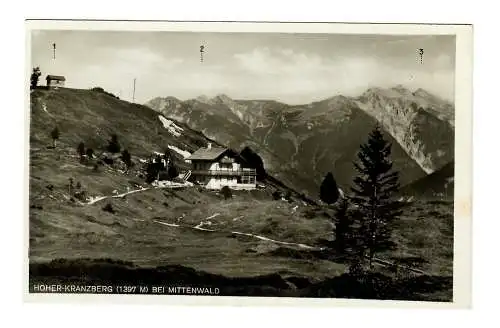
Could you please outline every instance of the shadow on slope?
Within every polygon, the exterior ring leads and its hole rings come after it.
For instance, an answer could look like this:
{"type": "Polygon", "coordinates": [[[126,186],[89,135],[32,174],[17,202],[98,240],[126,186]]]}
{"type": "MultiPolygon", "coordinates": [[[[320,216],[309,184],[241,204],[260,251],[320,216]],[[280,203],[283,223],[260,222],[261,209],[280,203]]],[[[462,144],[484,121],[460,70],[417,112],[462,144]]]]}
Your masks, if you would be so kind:
{"type": "Polygon", "coordinates": [[[34,291],[33,285],[41,283],[46,284],[60,283],[114,285],[183,286],[187,287],[218,288],[221,296],[262,296],[285,297],[344,298],[428,301],[451,301],[451,296],[446,292],[452,289],[452,277],[422,276],[401,279],[394,279],[386,275],[375,273],[361,277],[345,274],[317,283],[311,284],[307,278],[294,276],[284,278],[285,273],[276,273],[265,275],[249,277],[226,277],[222,275],[208,273],[179,265],[173,265],[153,267],[137,267],[130,262],[108,259],[84,259],[74,260],[59,259],[46,263],[31,263],[29,268],[30,292],[34,291]],[[433,296],[433,294],[445,292],[444,296],[433,296]]]}

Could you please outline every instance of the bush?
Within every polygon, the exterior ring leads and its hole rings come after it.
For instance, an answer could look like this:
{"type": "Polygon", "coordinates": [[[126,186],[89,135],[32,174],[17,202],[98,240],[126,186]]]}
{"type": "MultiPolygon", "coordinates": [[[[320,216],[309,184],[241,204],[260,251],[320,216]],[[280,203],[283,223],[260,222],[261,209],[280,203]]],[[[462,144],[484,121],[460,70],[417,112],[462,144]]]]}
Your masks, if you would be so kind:
{"type": "Polygon", "coordinates": [[[160,161],[160,163],[156,162],[148,162],[146,166],[146,181],[147,183],[151,183],[157,179],[163,165],[160,161]]]}
{"type": "Polygon", "coordinates": [[[315,210],[309,209],[305,211],[304,216],[304,217],[308,219],[312,219],[318,216],[317,215],[317,214],[315,210]]]}
{"type": "Polygon", "coordinates": [[[108,212],[114,214],[115,212],[115,211],[110,203],[106,204],[102,209],[103,211],[108,212]]]}
{"type": "Polygon", "coordinates": [[[159,171],[159,172],[156,177],[158,177],[159,182],[160,181],[171,180],[170,177],[167,172],[163,171],[159,171]]]}
{"type": "Polygon", "coordinates": [[[179,175],[178,171],[175,165],[171,164],[169,168],[168,169],[168,176],[170,180],[171,180],[175,178],[179,175]]]}
{"type": "Polygon", "coordinates": [[[280,200],[282,196],[281,194],[282,193],[278,191],[274,191],[272,194],[273,199],[276,200],[280,200]]]}
{"type": "Polygon", "coordinates": [[[80,157],[84,157],[82,156],[85,155],[85,146],[83,142],[80,142],[77,147],[77,152],[80,157]]]}
{"type": "Polygon", "coordinates": [[[231,190],[228,186],[224,186],[221,190],[221,194],[223,195],[225,200],[232,198],[232,194],[231,190]]]}
{"type": "Polygon", "coordinates": [[[131,167],[132,166],[131,155],[126,148],[122,153],[121,158],[123,162],[124,162],[127,167],[127,169],[131,167]]]}
{"type": "Polygon", "coordinates": [[[121,147],[118,141],[118,138],[116,134],[114,134],[112,135],[107,147],[107,150],[112,153],[119,153],[121,149],[121,147]]]}
{"type": "Polygon", "coordinates": [[[92,159],[93,157],[94,152],[92,148],[88,148],[86,151],[86,156],[87,154],[88,159],[92,159]]]}
{"type": "Polygon", "coordinates": [[[53,141],[53,148],[57,147],[56,146],[56,142],[59,138],[60,137],[60,133],[58,127],[56,126],[51,132],[51,137],[53,141]]]}
{"type": "Polygon", "coordinates": [[[85,190],[81,190],[74,192],[73,196],[80,201],[84,202],[87,201],[87,195],[85,190]]]}
{"type": "Polygon", "coordinates": [[[114,163],[114,160],[111,158],[106,157],[101,160],[106,164],[111,165],[115,164],[114,163]]]}

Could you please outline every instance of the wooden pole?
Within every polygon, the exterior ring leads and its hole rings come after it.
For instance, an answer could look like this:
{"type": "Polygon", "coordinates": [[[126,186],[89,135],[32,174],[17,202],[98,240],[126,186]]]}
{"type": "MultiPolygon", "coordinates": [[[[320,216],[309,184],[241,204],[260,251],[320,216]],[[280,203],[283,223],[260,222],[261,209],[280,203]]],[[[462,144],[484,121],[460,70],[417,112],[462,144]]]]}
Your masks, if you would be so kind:
{"type": "Polygon", "coordinates": [[[133,102],[135,102],[135,96],[136,82],[136,78],[134,78],[133,87],[133,102]]]}

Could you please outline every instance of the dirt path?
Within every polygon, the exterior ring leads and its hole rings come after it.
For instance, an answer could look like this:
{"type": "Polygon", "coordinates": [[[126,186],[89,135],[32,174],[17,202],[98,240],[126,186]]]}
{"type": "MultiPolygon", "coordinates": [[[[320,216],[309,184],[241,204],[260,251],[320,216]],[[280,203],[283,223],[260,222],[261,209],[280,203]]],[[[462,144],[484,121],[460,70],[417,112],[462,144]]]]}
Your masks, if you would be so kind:
{"type": "Polygon", "coordinates": [[[321,248],[315,247],[300,243],[296,243],[280,241],[259,235],[249,233],[245,233],[234,231],[230,232],[233,234],[239,235],[243,235],[256,238],[262,240],[267,241],[278,244],[290,246],[297,246],[300,248],[312,250],[322,250],[325,248],[321,248]]]}
{"type": "Polygon", "coordinates": [[[210,232],[230,232],[231,234],[240,235],[251,237],[261,240],[277,244],[289,246],[296,246],[303,249],[314,250],[322,250],[325,248],[320,248],[304,244],[288,242],[276,240],[263,236],[255,234],[241,232],[235,231],[230,231],[218,230],[202,228],[202,222],[196,226],[191,226],[175,224],[168,223],[161,221],[157,220],[153,220],[153,222],[163,225],[171,227],[182,228],[186,228],[205,231],[210,232]]]}
{"type": "Polygon", "coordinates": [[[99,201],[109,198],[122,198],[127,195],[139,192],[145,191],[150,189],[152,188],[143,188],[141,189],[133,190],[131,191],[116,195],[106,196],[101,196],[91,199],[91,201],[83,204],[87,205],[91,205],[99,201]]]}

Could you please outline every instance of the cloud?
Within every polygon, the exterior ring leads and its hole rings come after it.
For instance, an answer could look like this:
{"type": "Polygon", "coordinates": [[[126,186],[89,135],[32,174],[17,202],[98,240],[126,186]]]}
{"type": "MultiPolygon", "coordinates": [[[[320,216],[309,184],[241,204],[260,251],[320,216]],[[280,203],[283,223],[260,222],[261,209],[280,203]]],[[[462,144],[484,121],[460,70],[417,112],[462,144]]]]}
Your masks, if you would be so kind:
{"type": "Polygon", "coordinates": [[[240,53],[233,56],[240,68],[250,73],[261,74],[293,74],[308,71],[312,71],[322,69],[324,65],[322,58],[317,55],[307,55],[303,53],[298,53],[291,49],[272,49],[267,47],[255,49],[249,53],[240,53]]]}
{"type": "Polygon", "coordinates": [[[414,64],[415,68],[392,65],[390,61],[386,59],[382,60],[369,54],[362,56],[339,56],[329,58],[303,52],[298,52],[291,49],[274,49],[265,47],[255,49],[246,53],[238,53],[233,56],[239,70],[251,76],[255,80],[252,84],[255,93],[264,94],[269,97],[276,96],[285,101],[296,102],[311,96],[317,100],[337,94],[356,95],[372,86],[389,87],[399,84],[406,85],[411,88],[423,87],[448,99],[452,99],[453,95],[454,76],[453,71],[449,69],[451,58],[445,54],[433,60],[431,69],[427,70],[414,64]]]}
{"type": "Polygon", "coordinates": [[[432,37],[418,38],[370,37],[333,35],[315,39],[292,36],[285,38],[281,35],[271,36],[231,34],[202,35],[208,39],[209,46],[204,62],[200,62],[198,49],[200,36],[193,34],[160,34],[85,32],[42,32],[32,38],[33,53],[32,64],[41,66],[43,74],[66,75],[68,87],[86,88],[98,85],[114,93],[121,93],[125,99],[131,99],[134,78],[137,78],[136,101],[144,102],[154,97],[171,95],[183,99],[194,98],[201,94],[212,95],[223,92],[234,98],[246,99],[265,98],[296,104],[319,100],[338,94],[354,96],[373,86],[386,87],[402,84],[412,88],[421,87],[445,98],[452,99],[454,82],[454,44],[452,38],[445,39],[432,37]],[[55,62],[52,58],[51,42],[58,42],[58,57],[55,62]],[[420,47],[425,47],[424,64],[419,62],[416,50],[420,47]]]}

